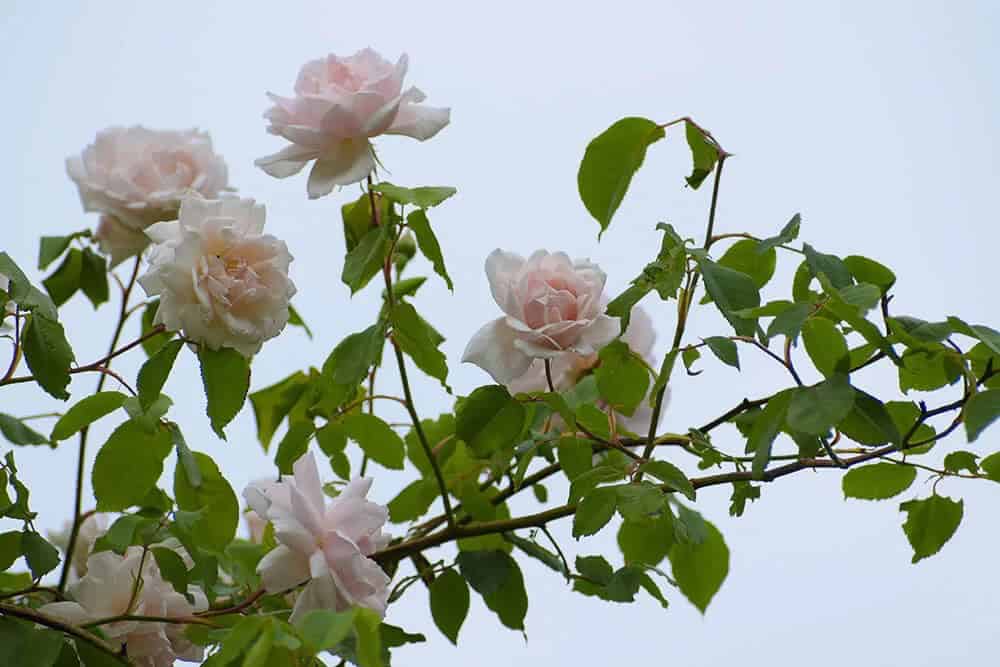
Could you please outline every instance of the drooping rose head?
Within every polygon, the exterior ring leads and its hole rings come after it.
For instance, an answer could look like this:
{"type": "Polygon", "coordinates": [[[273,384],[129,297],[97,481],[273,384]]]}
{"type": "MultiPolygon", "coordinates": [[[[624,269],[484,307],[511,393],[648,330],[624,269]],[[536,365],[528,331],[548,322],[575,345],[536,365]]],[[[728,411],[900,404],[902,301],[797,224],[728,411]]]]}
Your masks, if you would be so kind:
{"type": "Polygon", "coordinates": [[[275,105],[263,115],[269,121],[268,132],[286,138],[291,144],[275,154],[258,159],[255,163],[271,176],[283,178],[296,174],[309,162],[315,160],[306,185],[310,199],[329,194],[336,185],[346,185],[363,180],[375,167],[374,151],[370,139],[382,134],[401,134],[423,141],[436,135],[450,121],[450,109],[422,106],[425,95],[415,86],[403,91],[403,82],[408,66],[407,56],[403,54],[394,65],[371,49],[364,49],[348,57],[329,56],[306,63],[301,70],[295,85],[295,97],[287,98],[268,93],[275,105]]]}
{"type": "Polygon", "coordinates": [[[263,342],[278,335],[288,321],[290,299],[297,291],[288,276],[291,257],[284,242],[263,233],[265,210],[251,199],[227,198],[209,201],[194,197],[183,200],[178,221],[156,223],[145,232],[156,244],[150,253],[150,269],[138,281],[148,295],[161,297],[154,324],[164,324],[170,331],[183,331],[186,337],[214,348],[232,347],[248,357],[260,350],[263,342]]]}
{"type": "Polygon", "coordinates": [[[224,160],[214,152],[209,134],[194,130],[178,131],[149,129],[141,126],[111,127],[99,132],[93,144],[87,146],[80,155],[67,158],[67,172],[77,186],[85,211],[113,215],[121,222],[138,232],[156,222],[176,219],[182,198],[192,192],[213,199],[228,188],[228,171],[224,160]]]}
{"type": "Polygon", "coordinates": [[[113,215],[106,214],[101,216],[93,237],[97,241],[102,252],[109,257],[109,265],[112,269],[126,259],[137,256],[149,245],[150,239],[145,233],[123,223],[113,215]]]}
{"type": "Polygon", "coordinates": [[[528,259],[497,249],[486,259],[486,271],[493,296],[505,315],[482,327],[470,341],[463,355],[463,361],[474,363],[484,369],[499,383],[506,383],[524,374],[534,359],[554,358],[568,350],[584,356],[591,355],[619,334],[618,318],[605,315],[602,295],[606,277],[599,267],[588,260],[572,260],[564,253],[549,253],[544,250],[537,251],[528,259]]]}

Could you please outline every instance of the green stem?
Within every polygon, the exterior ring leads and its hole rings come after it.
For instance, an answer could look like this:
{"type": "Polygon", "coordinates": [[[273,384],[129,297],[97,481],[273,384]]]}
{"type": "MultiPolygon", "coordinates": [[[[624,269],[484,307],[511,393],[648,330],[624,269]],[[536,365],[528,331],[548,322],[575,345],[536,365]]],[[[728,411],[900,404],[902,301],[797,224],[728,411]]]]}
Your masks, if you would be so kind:
{"type": "Polygon", "coordinates": [[[111,656],[121,664],[124,664],[119,657],[116,649],[92,633],[73,625],[30,608],[0,603],[0,614],[23,619],[57,630],[87,642],[103,652],[111,656]]]}

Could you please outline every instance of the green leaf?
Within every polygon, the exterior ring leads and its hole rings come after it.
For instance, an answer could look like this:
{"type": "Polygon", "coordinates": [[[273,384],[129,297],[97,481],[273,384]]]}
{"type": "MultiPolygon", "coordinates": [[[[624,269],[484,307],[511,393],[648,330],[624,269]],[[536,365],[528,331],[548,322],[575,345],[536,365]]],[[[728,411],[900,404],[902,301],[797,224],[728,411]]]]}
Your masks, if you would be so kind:
{"type": "Polygon", "coordinates": [[[595,371],[596,380],[601,396],[620,413],[631,416],[646,395],[650,382],[649,374],[644,364],[639,360],[626,343],[620,340],[615,340],[601,349],[599,353],[600,362],[595,371]]]}
{"type": "Polygon", "coordinates": [[[908,514],[903,529],[914,551],[912,562],[916,563],[921,560],[937,553],[956,531],[963,517],[964,501],[956,501],[935,494],[925,499],[908,501],[900,504],[900,510],[908,514]]]}
{"type": "Polygon", "coordinates": [[[789,426],[792,430],[811,435],[822,436],[839,423],[850,413],[853,407],[855,394],[845,375],[835,375],[818,384],[793,390],[793,397],[788,407],[787,418],[789,426]]]}
{"type": "Polygon", "coordinates": [[[357,443],[369,458],[387,468],[399,470],[404,468],[405,452],[405,446],[403,441],[400,437],[391,427],[378,417],[370,414],[361,413],[346,416],[341,423],[344,432],[349,438],[357,443]]]}
{"type": "Polygon", "coordinates": [[[776,251],[772,248],[761,251],[759,242],[752,239],[742,239],[731,245],[717,263],[750,276],[758,288],[762,288],[773,276],[776,266],[776,251]]]}
{"type": "Polygon", "coordinates": [[[861,313],[865,313],[873,308],[879,303],[882,293],[877,286],[867,283],[850,285],[839,290],[840,295],[845,302],[857,308],[861,313]]]}
{"type": "Polygon", "coordinates": [[[370,228],[346,257],[342,273],[342,282],[350,288],[352,296],[365,286],[382,268],[389,249],[389,224],[383,224],[378,227],[370,228]]]}
{"type": "Polygon", "coordinates": [[[670,488],[681,493],[694,502],[696,494],[694,487],[683,471],[667,461],[656,460],[646,462],[640,466],[640,471],[650,475],[661,481],[670,488]]]}
{"type": "Polygon", "coordinates": [[[575,560],[575,566],[580,575],[596,584],[604,586],[611,582],[614,572],[612,567],[603,556],[578,556],[575,560]]]}
{"type": "Polygon", "coordinates": [[[419,479],[406,486],[393,500],[388,503],[389,519],[392,523],[404,523],[415,520],[426,514],[431,505],[438,496],[438,489],[434,479],[419,479]]]}
{"type": "Polygon", "coordinates": [[[416,206],[421,209],[431,208],[440,204],[455,194],[457,190],[453,187],[445,186],[424,186],[413,188],[400,187],[388,182],[373,184],[372,189],[400,204],[416,206]]]}
{"type": "Polygon", "coordinates": [[[690,122],[685,122],[685,136],[692,154],[692,174],[684,179],[692,189],[697,189],[712,171],[719,157],[719,153],[717,149],[708,139],[700,129],[690,122]]]}
{"type": "Polygon", "coordinates": [[[461,551],[456,560],[462,575],[472,588],[484,596],[494,593],[507,583],[512,571],[513,560],[506,552],[499,550],[484,550],[480,551],[461,551]]]}
{"type": "Polygon", "coordinates": [[[449,289],[453,291],[453,284],[445,266],[441,249],[437,238],[430,226],[429,220],[423,210],[418,209],[410,213],[407,217],[408,224],[414,233],[421,251],[432,264],[435,271],[446,283],[449,289]]]}
{"type": "Polygon", "coordinates": [[[391,310],[391,319],[393,327],[393,337],[400,347],[414,362],[426,374],[439,380],[447,390],[446,382],[448,370],[445,356],[438,348],[441,340],[437,332],[424,321],[409,303],[396,303],[391,310]]]}
{"type": "Polygon", "coordinates": [[[168,429],[164,427],[157,428],[152,433],[148,432],[137,422],[129,420],[115,430],[97,454],[92,471],[92,484],[99,511],[121,511],[130,506],[140,504],[156,483],[162,473],[163,461],[172,449],[172,441],[168,429]]]}
{"type": "Polygon", "coordinates": [[[222,475],[214,461],[208,455],[198,452],[192,452],[200,474],[201,482],[197,486],[190,477],[184,466],[176,466],[174,478],[174,492],[177,504],[181,510],[198,513],[199,517],[191,529],[192,535],[199,545],[216,552],[222,552],[234,538],[239,519],[239,504],[232,488],[222,475]]]}
{"type": "Polygon", "coordinates": [[[884,500],[900,494],[910,487],[916,478],[917,472],[915,467],[886,462],[877,463],[850,469],[844,476],[842,480],[842,487],[845,498],[854,498],[866,500],[884,500]]]}
{"type": "Polygon", "coordinates": [[[639,563],[651,566],[657,566],[667,556],[674,542],[673,514],[666,510],[657,518],[650,521],[623,521],[617,535],[618,544],[627,564],[639,563]]]}
{"type": "Polygon", "coordinates": [[[213,350],[204,345],[199,348],[198,354],[205,393],[207,401],[206,412],[209,418],[214,432],[222,439],[226,439],[223,429],[239,412],[245,401],[250,382],[250,364],[248,359],[232,348],[223,348],[213,350]]]}
{"type": "Polygon", "coordinates": [[[353,626],[355,613],[353,609],[342,612],[337,612],[326,609],[316,609],[306,613],[296,625],[300,636],[311,652],[316,653],[332,649],[342,642],[350,633],[353,626]]]}
{"type": "Polygon", "coordinates": [[[814,277],[818,278],[820,274],[824,274],[835,288],[839,289],[852,285],[853,281],[850,271],[841,259],[833,255],[824,254],[817,251],[808,244],[804,244],[803,249],[806,259],[807,266],[814,277]]]}
{"type": "Polygon", "coordinates": [[[43,576],[57,567],[61,561],[58,549],[51,544],[36,532],[26,530],[21,533],[21,550],[34,579],[39,579],[43,576]]]}
{"type": "Polygon", "coordinates": [[[17,531],[9,531],[0,534],[0,572],[6,571],[22,555],[21,538],[22,533],[17,531]]]}
{"type": "Polygon", "coordinates": [[[805,322],[802,328],[802,337],[807,353],[818,371],[828,378],[838,374],[846,373],[850,367],[850,358],[846,338],[836,325],[826,318],[816,317],[805,322]]]}
{"type": "Polygon", "coordinates": [[[922,391],[928,391],[952,384],[960,378],[962,373],[962,363],[959,353],[939,345],[937,350],[915,350],[911,349],[904,352],[898,370],[900,390],[904,392],[914,389],[922,391]]]}
{"type": "Polygon", "coordinates": [[[515,560],[505,552],[500,552],[508,562],[509,571],[503,586],[493,592],[483,595],[484,602],[498,617],[505,626],[511,629],[524,631],[523,621],[527,613],[528,600],[521,571],[515,560]]]}
{"type": "Polygon", "coordinates": [[[173,367],[176,358],[184,343],[179,340],[174,340],[167,343],[156,353],[147,360],[140,369],[137,380],[138,398],[140,403],[144,409],[148,409],[152,403],[158,398],[165,383],[173,367]]]}
{"type": "Polygon", "coordinates": [[[83,252],[75,248],[68,253],[63,261],[54,273],[42,281],[43,285],[56,306],[61,306],[66,302],[79,290],[83,260],[83,252]]]}
{"type": "Polygon", "coordinates": [[[630,117],[618,121],[590,142],[580,165],[577,178],[579,193],[586,208],[600,225],[602,233],[606,229],[624,197],[634,174],[642,165],[648,147],[665,136],[664,129],[652,121],[644,118],[630,117]]]}
{"type": "Polygon", "coordinates": [[[572,481],[585,472],[589,471],[592,467],[593,453],[592,448],[587,440],[571,437],[560,438],[557,448],[558,460],[568,479],[572,481]]]}
{"type": "Polygon", "coordinates": [[[323,364],[322,373],[334,383],[345,387],[350,392],[367,377],[370,368],[378,363],[383,349],[385,333],[384,323],[380,322],[360,332],[349,335],[336,346],[323,364]]]}
{"type": "Polygon", "coordinates": [[[63,327],[59,322],[46,316],[39,312],[34,312],[31,317],[22,338],[24,357],[38,384],[48,393],[57,399],[64,400],[69,399],[69,394],[66,390],[70,380],[69,370],[74,359],[73,353],[67,341],[63,327]]]}
{"type": "Polygon", "coordinates": [[[617,494],[616,509],[625,521],[648,521],[660,516],[667,505],[667,500],[663,492],[657,485],[645,480],[638,483],[629,483],[611,487],[617,494]]]}
{"type": "Polygon", "coordinates": [[[705,531],[704,539],[699,543],[687,542],[678,542],[673,545],[669,554],[673,575],[680,590],[703,614],[711,601],[720,588],[729,571],[729,552],[722,535],[712,523],[704,521],[705,531]]]}
{"type": "Polygon", "coordinates": [[[974,453],[962,450],[958,450],[950,453],[945,456],[944,463],[944,468],[949,471],[958,473],[965,469],[972,474],[977,474],[979,470],[977,462],[978,456],[974,453]]]}
{"type": "Polygon", "coordinates": [[[600,487],[589,492],[581,501],[574,515],[572,533],[575,538],[595,534],[608,523],[613,516],[617,507],[617,492],[614,487],[600,487]]]}
{"type": "MultiPolygon", "coordinates": [[[[0,664],[15,667],[74,667],[79,662],[71,662],[67,665],[58,659],[66,646],[63,634],[55,630],[35,628],[32,624],[23,622],[10,617],[0,617],[0,664]]],[[[91,667],[91,663],[87,663],[87,667],[91,667]]],[[[116,662],[107,664],[121,664],[116,662]]]]}
{"type": "Polygon", "coordinates": [[[892,417],[883,403],[870,395],[855,388],[854,403],[850,413],[838,425],[838,429],[846,436],[857,443],[870,446],[880,445],[890,442],[896,444],[901,443],[901,434],[892,417]]]}
{"type": "Polygon", "coordinates": [[[381,637],[379,630],[381,619],[376,613],[366,608],[360,607],[355,609],[354,626],[357,648],[357,664],[361,667],[383,667],[383,651],[381,637]]]}
{"type": "Polygon", "coordinates": [[[429,592],[431,613],[436,626],[456,646],[459,632],[468,614],[470,603],[470,595],[468,587],[462,576],[453,569],[448,569],[439,575],[430,585],[429,592]]]}
{"type": "Polygon", "coordinates": [[[309,339],[313,339],[313,334],[309,326],[305,322],[298,311],[290,304],[288,305],[289,315],[288,324],[291,326],[297,326],[303,329],[309,339]]]}
{"type": "Polygon", "coordinates": [[[979,464],[982,471],[986,474],[988,478],[994,481],[1000,482],[1000,452],[997,452],[982,459],[979,464]]]}
{"type": "Polygon", "coordinates": [[[979,340],[989,348],[996,354],[1000,355],[1000,332],[983,325],[969,325],[957,317],[948,317],[947,321],[954,331],[979,340]]]}
{"type": "Polygon", "coordinates": [[[291,421],[287,431],[279,443],[275,457],[275,463],[281,474],[292,474],[294,463],[308,450],[308,444],[315,431],[314,423],[309,419],[291,421]]]}
{"type": "Polygon", "coordinates": [[[797,212],[782,229],[778,235],[760,241],[757,247],[757,253],[763,253],[780,245],[786,245],[798,238],[801,222],[801,216],[797,212]]]}
{"type": "Polygon", "coordinates": [[[983,431],[1000,416],[1000,389],[990,389],[976,393],[970,397],[965,406],[964,418],[967,437],[969,442],[975,441],[983,431]]]}
{"type": "Polygon", "coordinates": [[[115,391],[102,391],[89,396],[81,400],[68,410],[54,425],[51,436],[52,441],[59,441],[67,439],[94,422],[120,408],[127,397],[123,393],[115,391]]]}
{"type": "MultiPolygon", "coordinates": [[[[154,321],[159,305],[159,300],[157,299],[152,301],[144,308],[141,319],[141,335],[145,336],[152,332],[155,326],[154,321]]],[[[151,356],[155,353],[168,341],[173,337],[173,333],[167,332],[163,332],[145,339],[141,344],[147,356],[151,356]]]]}
{"type": "Polygon", "coordinates": [[[49,439],[43,435],[32,429],[22,421],[12,416],[0,412],[0,431],[6,440],[15,445],[39,445],[50,444],[49,439]]]}
{"type": "Polygon", "coordinates": [[[738,369],[740,368],[737,344],[732,340],[726,337],[714,336],[703,339],[704,341],[716,357],[724,363],[738,369]]]}
{"type": "Polygon", "coordinates": [[[768,328],[767,333],[768,338],[779,335],[783,335],[794,340],[799,334],[812,311],[812,306],[807,303],[797,303],[790,306],[774,317],[768,328]]]}
{"type": "Polygon", "coordinates": [[[83,250],[80,278],[80,287],[95,309],[109,300],[108,270],[105,258],[92,251],[89,247],[83,250]]]}
{"type": "Polygon", "coordinates": [[[474,390],[461,405],[456,416],[456,434],[479,458],[487,458],[499,449],[513,445],[523,429],[525,420],[525,407],[514,399],[504,387],[497,385],[487,385],[474,390]]]}
{"type": "Polygon", "coordinates": [[[755,486],[748,482],[734,482],[729,511],[730,515],[736,517],[741,517],[745,512],[747,500],[752,501],[760,499],[760,486],[755,486]]]}
{"type": "Polygon", "coordinates": [[[43,270],[50,264],[61,256],[67,249],[73,240],[78,234],[72,234],[64,236],[41,236],[40,241],[38,263],[38,269],[43,270]]]}
{"type": "Polygon", "coordinates": [[[172,549],[164,547],[155,547],[150,549],[162,577],[171,584],[175,591],[183,595],[187,594],[189,583],[188,570],[182,558],[172,549]]]}
{"type": "Polygon", "coordinates": [[[752,464],[753,478],[757,480],[762,479],[770,458],[772,446],[785,421],[789,406],[795,394],[793,390],[786,390],[771,398],[754,422],[748,438],[748,451],[754,451],[754,458],[752,464]]]}
{"type": "Polygon", "coordinates": [[[745,336],[753,336],[757,324],[755,320],[739,317],[735,311],[756,307],[760,305],[760,294],[752,278],[744,273],[720,265],[707,259],[700,259],[699,263],[708,293],[718,308],[734,328],[737,334],[745,336]]]}
{"type": "Polygon", "coordinates": [[[872,259],[856,255],[852,255],[844,258],[843,262],[858,283],[869,283],[878,287],[884,295],[896,283],[896,276],[890,269],[872,259]]]}

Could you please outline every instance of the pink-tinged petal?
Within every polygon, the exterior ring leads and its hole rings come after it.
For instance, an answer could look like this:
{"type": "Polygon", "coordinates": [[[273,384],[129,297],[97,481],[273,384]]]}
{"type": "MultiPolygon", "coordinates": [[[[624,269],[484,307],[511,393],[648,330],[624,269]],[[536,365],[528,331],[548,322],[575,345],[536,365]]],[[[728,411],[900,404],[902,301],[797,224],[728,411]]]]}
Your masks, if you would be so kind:
{"type": "Polygon", "coordinates": [[[333,528],[340,534],[358,544],[360,540],[376,532],[384,525],[388,518],[388,513],[386,508],[363,499],[355,498],[346,498],[342,496],[337,498],[327,511],[324,524],[333,528]]]}
{"type": "Polygon", "coordinates": [[[374,137],[384,133],[394,122],[401,105],[401,98],[397,97],[382,104],[368,113],[368,117],[365,123],[362,131],[365,136],[370,137],[374,137]]]}
{"type": "Polygon", "coordinates": [[[298,585],[310,578],[309,560],[305,556],[290,549],[284,545],[279,545],[263,557],[257,566],[257,572],[261,577],[262,584],[269,593],[275,593],[285,591],[298,585]]]}
{"type": "Polygon", "coordinates": [[[532,359],[551,359],[556,358],[565,351],[556,346],[555,342],[540,336],[534,340],[530,340],[525,338],[518,338],[514,340],[514,346],[523,354],[532,359]]]}
{"type": "Polygon", "coordinates": [[[326,555],[322,550],[318,550],[310,555],[308,563],[311,578],[317,578],[326,575],[329,571],[326,555]]]}
{"type": "Polygon", "coordinates": [[[364,499],[369,491],[373,482],[372,478],[366,477],[361,477],[350,481],[341,492],[337,499],[356,498],[364,499]]]}
{"type": "Polygon", "coordinates": [[[290,144],[276,153],[256,159],[253,163],[269,175],[276,178],[287,178],[301,171],[308,161],[318,157],[318,150],[294,144],[290,144]]]}
{"type": "MultiPolygon", "coordinates": [[[[319,507],[314,506],[306,497],[296,485],[291,488],[291,494],[293,515],[295,519],[314,540],[323,532],[321,521],[323,508],[321,504],[319,507]]],[[[296,530],[296,539],[299,539],[300,534],[296,530]]]]}
{"type": "Polygon", "coordinates": [[[516,332],[508,326],[504,318],[499,318],[482,327],[469,342],[462,356],[462,361],[475,364],[491,375],[497,383],[504,384],[523,374],[531,364],[531,358],[515,346],[516,332]]]}
{"type": "Polygon", "coordinates": [[[620,331],[620,322],[619,318],[602,314],[581,331],[577,340],[572,346],[573,350],[581,354],[586,355],[595,353],[617,337],[620,331]]]}
{"type": "Polygon", "coordinates": [[[322,132],[330,137],[341,139],[350,139],[365,136],[363,119],[365,116],[357,112],[352,108],[348,108],[340,104],[333,104],[323,116],[319,126],[322,132]]]}
{"type": "Polygon", "coordinates": [[[384,133],[408,136],[418,140],[424,141],[433,137],[450,123],[450,108],[439,108],[416,104],[401,104],[399,108],[394,121],[384,133]]]}
{"type": "Polygon", "coordinates": [[[340,142],[335,148],[325,151],[312,167],[307,186],[309,198],[316,199],[330,193],[336,185],[347,185],[361,181],[374,169],[375,165],[370,146],[367,140],[340,142]]]}
{"type": "Polygon", "coordinates": [[[656,333],[651,318],[641,306],[636,306],[632,309],[628,326],[621,338],[630,348],[634,352],[644,359],[649,360],[656,340],[656,333]]]}
{"type": "Polygon", "coordinates": [[[271,515],[277,541],[300,553],[309,554],[316,548],[316,533],[302,524],[297,516],[291,514],[277,513],[272,510],[271,515]]]}
{"type": "Polygon", "coordinates": [[[182,237],[181,225],[176,221],[165,221],[151,225],[144,230],[145,235],[154,243],[166,243],[178,240],[182,237]]]}
{"type": "Polygon", "coordinates": [[[316,512],[321,513],[325,504],[324,495],[315,458],[312,452],[307,452],[293,463],[293,472],[295,480],[295,486],[299,489],[316,512]]]}
{"type": "Polygon", "coordinates": [[[525,263],[524,258],[516,254],[496,249],[490,253],[485,262],[485,270],[491,291],[496,302],[504,312],[513,317],[522,317],[513,288],[517,278],[525,263]]]}
{"type": "Polygon", "coordinates": [[[324,610],[343,611],[349,606],[340,597],[332,576],[325,576],[311,580],[298,595],[289,620],[293,625],[309,612],[315,610],[324,610]]]}

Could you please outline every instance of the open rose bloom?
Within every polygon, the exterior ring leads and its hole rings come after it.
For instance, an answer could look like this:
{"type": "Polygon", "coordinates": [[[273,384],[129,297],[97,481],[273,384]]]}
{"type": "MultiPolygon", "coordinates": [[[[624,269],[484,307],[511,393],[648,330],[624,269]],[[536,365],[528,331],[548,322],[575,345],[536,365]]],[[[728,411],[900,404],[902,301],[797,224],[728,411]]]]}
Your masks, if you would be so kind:
{"type": "Polygon", "coordinates": [[[103,251],[111,257],[112,266],[126,258],[140,253],[149,242],[141,232],[155,222],[176,219],[182,198],[191,193],[213,199],[228,188],[228,169],[222,158],[214,152],[209,135],[196,130],[178,131],[155,130],[136,126],[127,128],[112,127],[98,133],[94,143],[86,147],[81,155],[67,158],[67,173],[76,184],[85,211],[104,214],[95,235],[103,251]]]}
{"type": "Polygon", "coordinates": [[[278,545],[261,560],[257,570],[267,591],[271,593],[286,591],[308,582],[298,596],[291,617],[292,622],[313,609],[345,610],[352,606],[364,606],[383,616],[387,607],[389,578],[370,555],[387,545],[390,537],[381,531],[388,517],[387,508],[365,499],[372,480],[363,478],[350,482],[337,497],[327,504],[313,455],[309,452],[294,463],[292,476],[283,476],[279,482],[263,482],[250,485],[243,493],[249,507],[260,516],[272,522],[278,545]]]}
{"type": "Polygon", "coordinates": [[[568,351],[584,356],[592,355],[619,334],[619,319],[605,314],[603,293],[606,277],[599,267],[588,260],[572,260],[564,253],[539,250],[526,260],[518,255],[497,249],[486,260],[486,271],[493,297],[505,315],[482,327],[470,341],[463,355],[463,360],[480,366],[499,383],[505,384],[525,374],[535,359],[554,359],[568,351]]]}
{"type": "Polygon", "coordinates": [[[149,254],[150,268],[138,281],[148,295],[161,297],[154,324],[164,324],[170,331],[183,331],[185,336],[212,348],[231,347],[248,357],[259,351],[263,342],[278,335],[288,322],[289,302],[296,290],[288,275],[291,257],[284,242],[263,233],[265,210],[251,199],[227,198],[209,201],[194,197],[183,200],[178,221],[156,223],[146,233],[156,244],[149,254]]]}
{"type": "MultiPolygon", "coordinates": [[[[186,617],[209,606],[202,590],[194,586],[187,589],[193,604],[163,579],[151,553],[144,558],[141,547],[131,546],[123,556],[110,551],[96,553],[89,557],[85,576],[69,587],[70,601],[55,602],[41,606],[39,611],[77,625],[126,614],[163,617],[186,617]],[[143,580],[136,593],[136,580],[139,576],[143,580]]],[[[191,643],[183,634],[183,625],[143,621],[117,621],[99,626],[110,644],[124,647],[131,663],[143,667],[170,667],[178,660],[202,660],[204,649],[191,643]]]]}
{"type": "Polygon", "coordinates": [[[289,98],[267,93],[275,105],[265,113],[269,132],[287,139],[291,144],[275,154],[258,159],[255,163],[271,176],[283,178],[296,174],[310,161],[315,161],[309,175],[307,187],[310,198],[318,198],[331,192],[334,187],[362,181],[376,166],[371,139],[382,134],[405,135],[422,141],[432,137],[449,123],[450,109],[428,107],[420,104],[425,98],[424,93],[414,87],[402,90],[409,61],[404,53],[394,65],[371,49],[364,49],[348,57],[330,56],[305,63],[294,86],[295,97],[289,98]]]}

